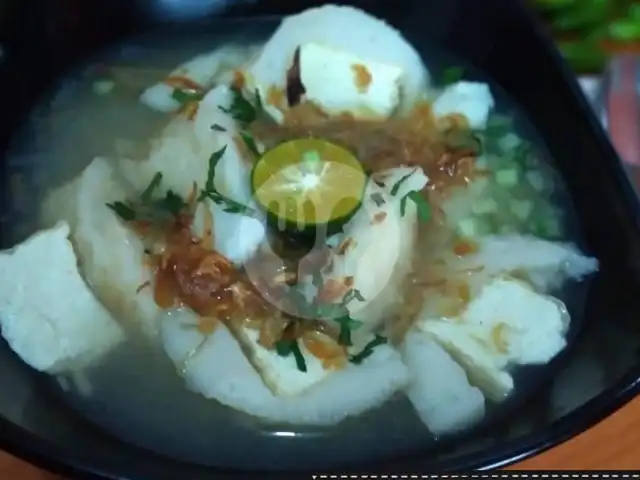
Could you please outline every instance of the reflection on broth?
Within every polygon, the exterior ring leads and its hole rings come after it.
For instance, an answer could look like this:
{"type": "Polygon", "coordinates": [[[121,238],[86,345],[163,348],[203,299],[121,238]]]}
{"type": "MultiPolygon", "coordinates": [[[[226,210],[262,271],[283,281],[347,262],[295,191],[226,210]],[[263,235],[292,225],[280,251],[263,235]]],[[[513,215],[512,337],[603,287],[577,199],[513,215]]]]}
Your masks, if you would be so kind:
{"type": "MultiPolygon", "coordinates": [[[[518,134],[510,117],[498,114],[493,86],[459,77],[436,81],[430,71],[443,70],[436,60],[423,59],[394,28],[354,8],[329,5],[286,18],[267,41],[256,46],[225,45],[165,73],[138,96],[131,98],[132,82],[117,76],[108,89],[100,79],[99,100],[79,96],[72,101],[93,106],[87,122],[104,120],[108,106],[118,105],[113,121],[148,125],[124,144],[114,133],[102,154],[61,185],[47,184],[35,234],[0,256],[0,319],[3,337],[27,365],[56,377],[64,386],[64,398],[97,423],[125,439],[186,460],[230,466],[243,463],[243,451],[256,451],[255,466],[271,468],[365,460],[415,448],[424,441],[475,427],[493,407],[521,392],[518,367],[548,364],[565,346],[571,319],[560,292],[564,283],[580,281],[597,270],[597,261],[581,254],[566,228],[567,209],[550,192],[563,190],[535,144],[518,134]],[[323,433],[312,448],[262,436],[262,432],[289,429],[300,434],[323,433]],[[68,381],[81,373],[86,389],[69,388],[68,381]],[[272,460],[282,447],[292,454],[276,466],[272,460]],[[343,37],[344,32],[358,30],[359,36],[343,37]],[[316,445],[327,451],[318,460],[316,445]]],[[[69,154],[51,139],[51,157],[69,154]]],[[[182,62],[194,52],[184,49],[182,62]]]]}

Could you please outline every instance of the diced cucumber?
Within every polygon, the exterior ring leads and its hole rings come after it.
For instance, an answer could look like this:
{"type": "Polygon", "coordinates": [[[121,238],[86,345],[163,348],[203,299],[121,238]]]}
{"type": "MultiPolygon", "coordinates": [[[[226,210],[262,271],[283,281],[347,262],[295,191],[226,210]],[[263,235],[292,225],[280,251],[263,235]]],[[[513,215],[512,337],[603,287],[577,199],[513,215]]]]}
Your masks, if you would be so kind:
{"type": "Polygon", "coordinates": [[[542,227],[545,238],[557,238],[561,236],[562,232],[562,228],[560,220],[556,215],[549,217],[545,218],[542,223],[542,227]]]}
{"type": "Polygon", "coordinates": [[[499,147],[506,152],[513,149],[517,148],[521,144],[521,140],[516,134],[512,133],[508,133],[508,134],[501,138],[498,142],[499,147]]]}
{"type": "Polygon", "coordinates": [[[505,235],[508,234],[512,234],[517,232],[517,228],[513,225],[508,225],[508,224],[500,227],[498,233],[505,235]]]}
{"type": "Polygon", "coordinates": [[[476,202],[473,204],[471,209],[473,213],[478,214],[482,214],[493,213],[498,209],[498,205],[496,201],[491,198],[476,202]]]}
{"type": "Polygon", "coordinates": [[[542,192],[545,188],[545,181],[544,177],[542,173],[538,171],[528,171],[525,175],[525,177],[529,183],[537,192],[542,192]]]}
{"type": "Polygon", "coordinates": [[[496,182],[500,185],[504,187],[512,187],[517,185],[519,180],[519,175],[517,169],[513,168],[508,169],[503,169],[496,171],[495,176],[496,182]]]}
{"type": "Polygon", "coordinates": [[[476,168],[482,169],[486,169],[489,168],[489,160],[486,155],[485,157],[484,155],[477,158],[475,164],[476,168]]]}
{"type": "Polygon", "coordinates": [[[562,234],[562,226],[560,220],[557,215],[546,215],[538,217],[531,226],[532,234],[538,237],[547,239],[550,238],[559,238],[562,234]]]}
{"type": "Polygon", "coordinates": [[[514,200],[511,204],[510,209],[513,214],[521,220],[524,220],[528,218],[533,210],[533,202],[525,200],[514,200]]]}
{"type": "Polygon", "coordinates": [[[107,95],[113,90],[115,86],[115,82],[108,80],[100,80],[93,83],[92,87],[95,94],[100,95],[107,95]]]}
{"type": "Polygon", "coordinates": [[[469,217],[458,222],[456,230],[458,235],[462,237],[468,238],[472,238],[489,233],[490,230],[486,222],[481,218],[477,218],[469,217]]]}

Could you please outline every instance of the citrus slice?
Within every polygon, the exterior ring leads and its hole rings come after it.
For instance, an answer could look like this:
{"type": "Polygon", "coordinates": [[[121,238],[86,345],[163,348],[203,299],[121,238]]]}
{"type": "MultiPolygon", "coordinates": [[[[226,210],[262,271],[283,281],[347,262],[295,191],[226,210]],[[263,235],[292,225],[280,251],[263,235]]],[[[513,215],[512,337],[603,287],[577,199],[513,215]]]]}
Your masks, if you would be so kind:
{"type": "Polygon", "coordinates": [[[348,150],[340,146],[318,138],[305,138],[292,140],[281,144],[268,151],[256,162],[251,175],[252,188],[257,203],[278,221],[279,228],[284,229],[289,225],[301,230],[320,225],[327,225],[334,227],[348,220],[360,207],[367,181],[367,176],[357,158],[348,150]]]}

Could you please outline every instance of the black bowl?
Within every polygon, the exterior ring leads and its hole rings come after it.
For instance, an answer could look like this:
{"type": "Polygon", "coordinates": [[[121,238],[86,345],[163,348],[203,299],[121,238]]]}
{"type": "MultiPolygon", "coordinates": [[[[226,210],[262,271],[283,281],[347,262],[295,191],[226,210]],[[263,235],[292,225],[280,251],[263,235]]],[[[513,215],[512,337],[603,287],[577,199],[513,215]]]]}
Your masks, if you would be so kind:
{"type": "MultiPolygon", "coordinates": [[[[582,326],[571,345],[551,366],[553,374],[522,404],[497,423],[423,453],[367,465],[346,465],[341,472],[414,473],[495,468],[538,453],[588,428],[633,397],[638,389],[640,333],[636,315],[640,308],[640,238],[637,200],[621,165],[573,77],[545,35],[522,4],[513,0],[400,0],[385,2],[361,0],[353,3],[385,19],[401,29],[415,45],[439,44],[489,74],[515,99],[538,130],[566,182],[583,231],[586,249],[601,261],[601,269],[589,292],[582,326]],[[562,402],[552,401],[553,396],[562,396],[562,402]]],[[[310,1],[250,1],[196,0],[177,2],[154,0],[60,0],[4,1],[0,10],[0,103],[2,107],[0,137],[4,151],[32,108],[64,74],[110,44],[164,21],[169,32],[194,28],[229,29],[240,15],[251,23],[255,16],[289,14],[317,3],[310,1]]],[[[42,376],[24,366],[3,342],[0,346],[0,448],[51,470],[72,476],[133,479],[224,478],[252,475],[181,463],[126,444],[97,430],[45,391],[42,376]]],[[[260,20],[261,25],[273,24],[274,18],[260,20]]],[[[12,207],[5,197],[4,213],[12,207]]],[[[3,179],[8,183],[6,160],[3,179]]],[[[255,472],[260,478],[273,475],[255,472]]]]}

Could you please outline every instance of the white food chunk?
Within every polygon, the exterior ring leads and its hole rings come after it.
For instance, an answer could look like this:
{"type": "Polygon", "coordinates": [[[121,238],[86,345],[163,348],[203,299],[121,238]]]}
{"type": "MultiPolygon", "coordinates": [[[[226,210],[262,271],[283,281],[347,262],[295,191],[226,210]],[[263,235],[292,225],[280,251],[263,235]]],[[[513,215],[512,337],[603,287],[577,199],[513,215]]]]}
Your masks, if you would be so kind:
{"type": "Polygon", "coordinates": [[[464,322],[484,328],[491,333],[494,346],[500,351],[499,344],[503,344],[506,356],[510,364],[530,365],[547,363],[566,346],[565,336],[569,325],[569,316],[563,303],[551,297],[538,294],[522,282],[505,279],[497,279],[485,287],[479,296],[470,303],[464,315],[464,322]]]}
{"type": "Polygon", "coordinates": [[[209,161],[212,154],[225,148],[224,154],[217,164],[215,174],[215,186],[219,192],[245,205],[253,205],[249,180],[250,162],[244,159],[236,144],[238,130],[236,122],[227,114],[221,111],[220,107],[229,109],[232,101],[232,91],[226,86],[222,85],[211,90],[201,102],[196,118],[192,121],[179,117],[173,120],[164,130],[160,136],[152,141],[152,148],[148,159],[137,161],[126,159],[120,161],[118,167],[119,171],[137,192],[143,192],[158,171],[164,175],[158,192],[173,191],[184,197],[188,196],[196,183],[202,189],[208,177],[209,161]],[[219,131],[218,127],[222,127],[223,131],[219,131]]]}
{"type": "Polygon", "coordinates": [[[491,399],[495,401],[502,401],[514,389],[514,382],[512,376],[505,370],[507,366],[504,357],[497,354],[491,344],[487,344],[483,341],[486,334],[482,329],[474,328],[464,325],[458,325],[444,321],[435,320],[423,323],[419,325],[422,330],[430,334],[434,340],[446,350],[462,367],[466,372],[471,383],[479,388],[491,399]]]}
{"type": "Polygon", "coordinates": [[[482,129],[486,127],[490,111],[494,106],[494,100],[488,85],[482,83],[461,81],[453,84],[445,88],[443,92],[437,97],[433,103],[432,109],[434,114],[438,117],[454,114],[461,114],[465,116],[469,122],[471,128],[475,128],[482,129]]]}
{"type": "Polygon", "coordinates": [[[379,326],[381,321],[397,308],[402,300],[402,282],[411,269],[417,233],[417,213],[415,204],[411,201],[406,201],[404,216],[401,211],[401,199],[408,192],[422,190],[426,184],[427,178],[419,168],[400,167],[384,172],[380,177],[385,179],[384,187],[378,186],[374,181],[370,181],[367,187],[362,207],[350,222],[345,225],[342,243],[348,246],[344,249],[339,246],[333,257],[333,267],[330,273],[325,275],[325,283],[331,279],[340,281],[346,277],[353,277],[353,288],[359,291],[365,301],[351,301],[348,306],[351,316],[365,324],[355,332],[356,336],[367,333],[379,326]],[[406,175],[410,175],[402,184],[396,195],[389,194],[396,183],[406,175]],[[380,205],[375,198],[376,194],[384,200],[380,205]]]}
{"type": "Polygon", "coordinates": [[[513,380],[508,372],[509,367],[516,365],[546,364],[566,346],[565,336],[569,323],[569,316],[564,305],[559,300],[536,293],[527,285],[519,281],[499,278],[486,285],[460,316],[453,320],[425,320],[419,323],[420,328],[431,335],[466,369],[471,381],[493,399],[499,400],[508,394],[513,387],[513,380]]]}
{"type": "Polygon", "coordinates": [[[268,350],[258,343],[259,332],[248,328],[241,328],[234,332],[244,351],[264,382],[276,396],[293,396],[298,395],[331,375],[332,371],[324,368],[321,360],[310,353],[300,340],[298,343],[300,350],[305,359],[307,371],[303,372],[298,369],[293,355],[283,357],[273,350],[268,350]]]}
{"type": "Polygon", "coordinates": [[[354,416],[381,405],[397,391],[406,386],[409,380],[408,372],[396,351],[385,345],[377,347],[372,355],[360,365],[349,365],[346,369],[333,372],[324,380],[296,396],[278,397],[271,392],[243,353],[238,342],[222,324],[207,338],[194,329],[184,327],[195,324],[196,316],[188,310],[178,310],[167,313],[162,321],[162,330],[165,349],[184,377],[190,389],[218,402],[262,419],[282,423],[317,425],[333,425],[350,416],[354,416]]]}
{"type": "Polygon", "coordinates": [[[529,281],[538,289],[544,291],[559,287],[565,281],[569,279],[579,281],[598,270],[598,259],[584,256],[575,246],[568,243],[552,242],[528,236],[512,235],[489,236],[478,239],[478,253],[456,259],[448,259],[459,270],[482,268],[482,275],[489,276],[518,271],[527,272],[529,281]]]}
{"type": "Polygon", "coordinates": [[[213,226],[212,232],[213,248],[218,252],[237,265],[242,265],[254,255],[266,237],[266,225],[264,219],[226,212],[223,206],[216,204],[207,198],[198,205],[192,228],[195,234],[202,236],[205,228],[205,217],[209,217],[207,222],[211,222],[213,226]]]}
{"type": "MultiPolygon", "coordinates": [[[[144,245],[138,235],[115,214],[106,204],[132,198],[117,175],[111,160],[97,157],[80,175],[65,186],[61,187],[62,191],[73,195],[69,210],[59,212],[59,217],[67,221],[71,228],[71,235],[80,263],[81,272],[98,298],[118,320],[153,339],[157,337],[159,327],[156,322],[159,309],[153,298],[152,287],[139,288],[145,285],[153,285],[153,276],[151,270],[145,263],[144,245]]],[[[59,190],[52,192],[45,200],[43,209],[50,212],[53,208],[47,206],[51,200],[58,201],[63,194],[59,190]]]]}
{"type": "Polygon", "coordinates": [[[0,330],[13,351],[17,353],[25,363],[38,370],[53,374],[82,369],[100,360],[124,340],[124,333],[102,304],[97,300],[80,275],[75,254],[69,238],[69,224],[60,222],[50,229],[37,232],[22,243],[11,249],[0,253],[0,330]]]}
{"type": "Polygon", "coordinates": [[[474,425],[485,416],[485,400],[481,390],[470,385],[465,372],[440,346],[422,332],[412,331],[405,338],[402,350],[404,362],[411,372],[412,380],[406,390],[407,395],[419,416],[433,434],[438,435],[460,431],[474,425]]]}
{"type": "MultiPolygon", "coordinates": [[[[221,85],[210,91],[201,102],[196,118],[193,122],[178,118],[165,129],[162,136],[154,141],[154,146],[148,159],[140,161],[121,159],[118,164],[118,171],[131,184],[134,191],[141,193],[149,184],[158,171],[164,176],[157,191],[160,195],[170,189],[187,199],[195,184],[200,188],[204,188],[209,168],[209,157],[225,146],[224,154],[215,167],[215,186],[218,191],[231,199],[257,211],[251,193],[249,179],[249,165],[237,147],[235,139],[238,133],[236,122],[227,114],[221,111],[220,107],[229,108],[232,101],[232,92],[227,86],[221,85]],[[224,129],[212,128],[213,124],[224,129]]],[[[206,216],[212,218],[213,230],[213,247],[236,264],[242,264],[253,255],[265,236],[264,220],[225,211],[225,206],[206,200],[198,208],[194,225],[195,234],[202,235],[206,216]]]]}
{"type": "MultiPolygon", "coordinates": [[[[215,185],[220,192],[236,201],[248,206],[255,206],[250,186],[249,175],[253,163],[251,159],[244,158],[236,143],[239,139],[239,127],[234,119],[219,109],[230,109],[233,99],[233,93],[229,87],[222,85],[210,91],[201,103],[194,123],[194,127],[198,139],[204,146],[213,138],[213,146],[206,158],[207,167],[210,154],[226,146],[224,154],[216,166],[215,185]],[[225,131],[212,130],[213,124],[223,127],[225,131]]],[[[206,175],[194,181],[201,183],[205,179],[206,175]]]]}
{"type": "MultiPolygon", "coordinates": [[[[241,67],[255,52],[255,47],[241,47],[234,44],[217,49],[210,53],[198,55],[172,71],[168,76],[181,76],[190,79],[207,90],[215,83],[227,82],[231,80],[229,73],[234,69],[241,67]]],[[[174,88],[161,81],[145,90],[140,97],[141,102],[151,108],[163,112],[169,112],[177,110],[181,105],[172,96],[174,88]]]]}
{"type": "MultiPolygon", "coordinates": [[[[405,40],[400,32],[383,21],[355,8],[348,6],[326,5],[320,7],[308,9],[298,14],[285,18],[259,54],[249,65],[245,71],[247,86],[252,92],[256,87],[264,99],[268,98],[268,92],[272,89],[285,92],[287,73],[293,63],[295,52],[297,48],[311,43],[348,53],[368,63],[374,62],[383,65],[391,66],[402,71],[400,82],[401,92],[401,110],[408,110],[422,94],[429,84],[429,75],[420,56],[411,44],[405,40]]],[[[335,69],[336,75],[342,75],[341,69],[335,69]]],[[[341,78],[332,76],[332,84],[341,78]]]]}
{"type": "Polygon", "coordinates": [[[162,182],[155,192],[160,195],[170,190],[186,199],[193,190],[194,182],[201,186],[206,182],[208,167],[208,157],[219,148],[212,137],[206,144],[202,143],[196,135],[192,122],[182,117],[176,117],[162,132],[160,136],[152,139],[150,154],[147,159],[136,159],[122,158],[118,160],[116,167],[118,172],[131,186],[131,190],[139,194],[143,192],[157,173],[163,174],[162,182]]]}
{"type": "Polygon", "coordinates": [[[313,102],[329,115],[348,113],[356,117],[389,117],[398,105],[400,96],[400,82],[403,72],[399,66],[364,60],[350,53],[314,43],[301,45],[299,61],[301,83],[305,88],[306,99],[313,102]]]}
{"type": "Polygon", "coordinates": [[[227,114],[221,111],[220,107],[229,108],[232,101],[231,89],[223,85],[212,89],[201,102],[196,116],[193,121],[180,117],[173,119],[158,137],[153,140],[149,158],[138,161],[123,159],[118,166],[119,171],[137,192],[142,192],[158,172],[163,173],[163,180],[158,192],[172,191],[186,198],[192,190],[195,182],[202,189],[207,179],[210,156],[224,147],[226,152],[217,164],[215,179],[216,188],[222,193],[243,204],[251,201],[249,178],[249,162],[243,158],[235,143],[238,132],[236,122],[227,114]],[[213,125],[223,127],[225,131],[218,131],[213,125]]]}

